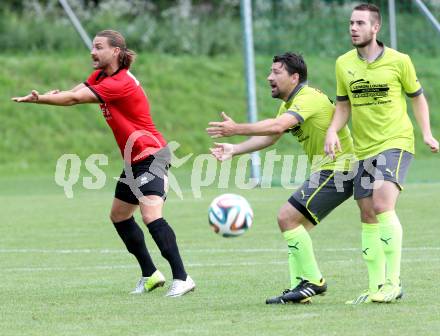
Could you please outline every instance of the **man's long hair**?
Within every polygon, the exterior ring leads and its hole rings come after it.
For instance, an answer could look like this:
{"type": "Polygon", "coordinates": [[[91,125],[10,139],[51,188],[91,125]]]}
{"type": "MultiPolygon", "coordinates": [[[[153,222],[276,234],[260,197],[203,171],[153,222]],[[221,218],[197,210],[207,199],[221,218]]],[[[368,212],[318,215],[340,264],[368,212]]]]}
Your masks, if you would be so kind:
{"type": "Polygon", "coordinates": [[[125,69],[129,69],[131,65],[134,61],[136,57],[136,53],[126,47],[125,39],[122,34],[116,31],[112,30],[104,30],[97,33],[96,36],[102,37],[106,37],[110,46],[120,48],[119,59],[119,68],[125,69]]]}

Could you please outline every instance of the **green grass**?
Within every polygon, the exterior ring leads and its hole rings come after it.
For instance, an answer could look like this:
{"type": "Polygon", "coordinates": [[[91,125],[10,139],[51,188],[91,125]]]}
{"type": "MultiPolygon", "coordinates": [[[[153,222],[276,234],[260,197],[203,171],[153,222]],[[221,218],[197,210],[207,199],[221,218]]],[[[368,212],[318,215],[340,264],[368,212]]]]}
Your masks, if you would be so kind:
{"type": "MultiPolygon", "coordinates": [[[[207,207],[213,197],[224,191],[213,187],[202,189],[202,198],[195,199],[186,186],[183,201],[171,194],[165,207],[165,216],[175,229],[187,269],[198,285],[194,293],[178,299],[164,298],[164,287],[144,296],[128,296],[139,275],[135,260],[125,251],[107,217],[113,195],[113,181],[100,191],[92,191],[77,187],[73,199],[67,199],[49,176],[44,178],[29,177],[1,180],[0,201],[0,265],[1,272],[0,311],[0,328],[2,336],[35,335],[280,335],[288,334],[303,335],[437,335],[440,328],[440,297],[436,282],[440,269],[440,228],[436,211],[440,201],[439,184],[408,184],[399,201],[398,211],[405,230],[402,272],[405,297],[399,304],[347,306],[343,302],[367,287],[366,272],[360,253],[360,226],[356,204],[350,200],[334,211],[312,234],[318,262],[329,284],[328,295],[315,299],[311,306],[266,306],[263,300],[288,286],[287,253],[275,220],[278,209],[292,192],[281,188],[246,190],[229,189],[247,197],[255,211],[255,223],[248,233],[239,238],[225,239],[212,233],[207,222],[207,207]]],[[[146,230],[147,244],[157,265],[170,280],[169,268],[146,230]]]]}
{"type": "MultiPolygon", "coordinates": [[[[10,97],[26,94],[32,89],[38,89],[41,93],[53,88],[68,89],[85,80],[90,71],[90,58],[84,49],[78,55],[57,54],[0,55],[0,61],[3,65],[0,70],[0,131],[2,138],[0,145],[0,171],[17,174],[51,174],[58,158],[65,153],[75,153],[85,160],[91,153],[103,153],[109,156],[110,165],[119,167],[120,155],[112,134],[97,106],[85,105],[66,108],[40,105],[19,105],[10,101],[10,97]]],[[[141,54],[133,68],[133,72],[143,84],[150,100],[153,119],[169,141],[175,141],[182,145],[177,154],[184,156],[189,153],[207,153],[212,142],[205,131],[209,121],[218,120],[220,111],[225,111],[238,122],[246,121],[245,77],[243,73],[243,60],[241,55],[210,57],[177,56],[153,54],[141,54]]],[[[434,136],[440,136],[440,106],[439,59],[414,55],[414,62],[430,103],[434,136]]],[[[330,96],[334,96],[335,88],[333,67],[335,59],[304,54],[308,64],[310,85],[319,87],[330,96]]],[[[266,79],[271,63],[271,57],[259,55],[256,59],[259,118],[269,118],[275,115],[280,102],[271,98],[266,79]]],[[[276,146],[280,153],[301,153],[299,147],[291,137],[284,137],[276,146]]],[[[430,156],[417,129],[416,138],[418,156],[425,157],[430,156]]],[[[237,142],[244,138],[235,137],[227,140],[237,142]]]]}

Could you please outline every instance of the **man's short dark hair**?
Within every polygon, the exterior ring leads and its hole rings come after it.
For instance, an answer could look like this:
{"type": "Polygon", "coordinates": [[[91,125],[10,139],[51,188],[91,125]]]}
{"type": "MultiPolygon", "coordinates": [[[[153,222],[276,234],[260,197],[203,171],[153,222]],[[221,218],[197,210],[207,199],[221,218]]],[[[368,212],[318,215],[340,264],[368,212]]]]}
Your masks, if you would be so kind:
{"type": "Polygon", "coordinates": [[[299,82],[301,83],[307,81],[307,67],[305,62],[302,56],[291,52],[287,52],[280,55],[273,56],[273,63],[279,62],[282,63],[290,75],[292,75],[297,72],[299,76],[299,82]]]}
{"type": "Polygon", "coordinates": [[[372,19],[372,23],[379,22],[377,23],[381,24],[381,16],[379,7],[373,4],[368,3],[364,3],[364,4],[357,5],[353,10],[362,11],[368,11],[370,12],[370,16],[372,19]]]}

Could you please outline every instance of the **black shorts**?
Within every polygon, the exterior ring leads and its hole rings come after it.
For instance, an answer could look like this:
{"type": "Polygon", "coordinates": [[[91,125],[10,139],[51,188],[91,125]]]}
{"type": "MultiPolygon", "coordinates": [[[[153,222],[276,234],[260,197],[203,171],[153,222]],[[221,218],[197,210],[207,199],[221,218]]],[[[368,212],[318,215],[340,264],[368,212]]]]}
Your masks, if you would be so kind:
{"type": "Polygon", "coordinates": [[[314,173],[304,182],[288,200],[288,202],[306,217],[312,223],[316,225],[330,213],[335,208],[353,195],[353,172],[345,172],[326,170],[322,170],[314,173]]]}
{"type": "Polygon", "coordinates": [[[132,164],[131,165],[127,164],[122,172],[116,185],[115,194],[115,198],[135,205],[139,204],[139,198],[148,195],[156,195],[165,199],[168,186],[168,178],[167,176],[170,165],[171,157],[171,153],[168,147],[165,147],[143,160],[132,164]]]}
{"type": "Polygon", "coordinates": [[[401,149],[388,149],[372,157],[359,161],[358,170],[357,174],[354,179],[354,198],[357,200],[372,196],[373,192],[374,181],[390,181],[395,183],[400,190],[403,190],[403,185],[411,162],[414,155],[401,149]]]}

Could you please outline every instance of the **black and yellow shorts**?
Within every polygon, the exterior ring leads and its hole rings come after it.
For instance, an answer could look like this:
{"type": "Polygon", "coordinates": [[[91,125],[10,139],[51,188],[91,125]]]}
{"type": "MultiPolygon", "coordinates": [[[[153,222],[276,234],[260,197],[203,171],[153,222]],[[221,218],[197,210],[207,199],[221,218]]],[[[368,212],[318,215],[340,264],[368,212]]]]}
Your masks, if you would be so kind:
{"type": "Polygon", "coordinates": [[[289,199],[289,203],[305,216],[311,222],[316,225],[330,213],[335,208],[353,195],[353,172],[346,172],[327,170],[322,170],[314,173],[303,183],[289,199]]]}
{"type": "Polygon", "coordinates": [[[403,185],[411,162],[413,158],[413,154],[401,149],[388,149],[374,156],[358,162],[357,173],[354,179],[354,197],[356,200],[372,196],[373,192],[373,185],[374,181],[390,181],[395,183],[401,191],[403,189],[403,185]]]}

